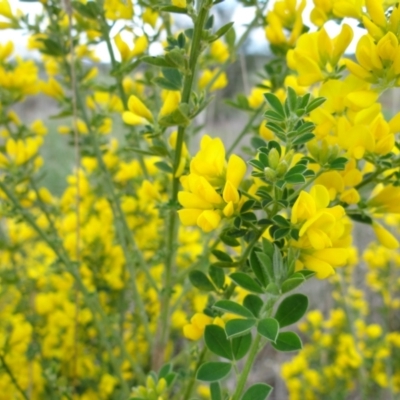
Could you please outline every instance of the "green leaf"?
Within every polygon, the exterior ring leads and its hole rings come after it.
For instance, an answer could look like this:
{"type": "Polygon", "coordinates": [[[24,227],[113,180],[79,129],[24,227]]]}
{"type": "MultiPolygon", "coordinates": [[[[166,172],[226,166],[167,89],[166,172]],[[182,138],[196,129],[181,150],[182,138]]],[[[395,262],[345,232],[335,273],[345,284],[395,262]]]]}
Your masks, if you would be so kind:
{"type": "MultiPolygon", "coordinates": [[[[229,29],[225,37],[225,39],[230,49],[231,49],[234,47],[236,40],[236,33],[235,29],[229,29]]],[[[215,2],[214,3],[215,5],[215,2]]]]}
{"type": "Polygon", "coordinates": [[[306,112],[309,113],[323,104],[326,100],[326,98],[320,97],[313,100],[308,104],[306,108],[306,112]]]}
{"type": "Polygon", "coordinates": [[[141,61],[151,65],[167,68],[173,66],[163,57],[159,57],[145,56],[141,58],[141,61]]]}
{"type": "Polygon", "coordinates": [[[294,184],[305,183],[306,181],[306,180],[304,176],[300,174],[296,174],[287,176],[285,176],[284,179],[287,183],[294,184]]]}
{"type": "Polygon", "coordinates": [[[307,133],[305,134],[300,136],[295,139],[294,139],[293,143],[294,145],[298,145],[306,143],[311,140],[315,137],[315,135],[311,133],[307,133]]]}
{"type": "Polygon", "coordinates": [[[190,119],[188,115],[188,105],[185,103],[181,103],[176,110],[169,114],[159,119],[158,121],[160,125],[165,127],[179,125],[183,126],[187,126],[190,122],[190,119]]]}
{"type": "Polygon", "coordinates": [[[372,225],[373,221],[371,217],[367,215],[360,213],[356,214],[349,214],[348,216],[353,220],[357,222],[363,223],[365,224],[372,225]]]}
{"type": "Polygon", "coordinates": [[[99,15],[99,9],[96,13],[95,7],[97,6],[96,2],[94,8],[93,6],[89,6],[89,3],[85,4],[81,3],[78,1],[74,1],[71,3],[74,10],[76,11],[84,17],[91,19],[96,19],[99,15]]]}
{"type": "Polygon", "coordinates": [[[242,336],[238,337],[232,339],[232,350],[235,360],[239,360],[243,358],[248,352],[250,348],[252,342],[252,338],[251,333],[249,333],[242,336]]]}
{"type": "Polygon", "coordinates": [[[259,334],[260,334],[269,340],[273,342],[276,342],[279,332],[279,324],[277,320],[273,318],[266,318],[259,321],[257,328],[259,334]]]}
{"type": "Polygon", "coordinates": [[[228,339],[241,336],[249,332],[256,323],[256,319],[234,319],[230,320],[226,323],[225,330],[227,334],[228,339]]]}
{"type": "Polygon", "coordinates": [[[282,332],[280,333],[279,333],[278,337],[275,343],[273,342],[271,343],[274,348],[279,351],[285,352],[296,351],[302,349],[302,344],[301,340],[297,334],[293,332],[282,332]]]}
{"type": "Polygon", "coordinates": [[[281,286],[282,293],[286,293],[296,288],[306,281],[306,279],[301,275],[300,275],[296,277],[292,277],[284,281],[281,286]]]}
{"type": "Polygon", "coordinates": [[[215,267],[211,265],[209,268],[209,275],[212,281],[215,285],[217,288],[221,289],[224,287],[225,281],[225,274],[222,268],[215,267]]]}
{"type": "Polygon", "coordinates": [[[189,279],[193,286],[202,291],[208,292],[216,290],[214,286],[205,273],[199,270],[194,270],[189,273],[189,279]]]}
{"type": "Polygon", "coordinates": [[[230,341],[227,339],[225,331],[223,328],[217,325],[207,325],[205,329],[204,336],[206,345],[209,350],[218,356],[232,360],[233,358],[230,341]]]}
{"type": "Polygon", "coordinates": [[[226,253],[222,251],[216,249],[211,251],[213,252],[212,253],[218,260],[227,262],[231,262],[233,261],[231,257],[226,253]]]}
{"type": "Polygon", "coordinates": [[[171,369],[171,365],[172,364],[168,363],[164,365],[163,365],[160,370],[158,374],[158,379],[164,378],[166,376],[170,373],[171,369]]]}
{"type": "Polygon", "coordinates": [[[230,22],[223,26],[219,29],[216,31],[214,35],[212,35],[212,39],[208,41],[211,42],[216,41],[216,40],[224,35],[233,27],[234,23],[235,22],[230,22]]]}
{"type": "Polygon", "coordinates": [[[234,272],[236,273],[232,273],[229,277],[239,286],[251,292],[259,293],[260,294],[264,293],[264,292],[257,282],[247,274],[242,272],[234,272]]]}
{"type": "Polygon", "coordinates": [[[175,91],[180,90],[180,86],[178,86],[174,84],[168,80],[162,77],[157,77],[154,79],[154,83],[164,89],[169,90],[175,91]]]}
{"type": "Polygon", "coordinates": [[[163,171],[168,173],[172,173],[173,171],[172,167],[170,165],[165,162],[161,161],[154,163],[154,165],[159,169],[163,171]]]}
{"type": "Polygon", "coordinates": [[[236,247],[240,245],[240,242],[236,239],[230,235],[228,231],[225,231],[220,234],[220,238],[223,243],[231,247],[236,247]]]}
{"type": "Polygon", "coordinates": [[[277,215],[272,218],[272,219],[275,223],[283,227],[290,227],[290,223],[287,219],[280,215],[277,215]]]}
{"type": "Polygon", "coordinates": [[[257,259],[259,260],[263,276],[266,278],[267,286],[270,282],[274,281],[274,273],[273,264],[271,259],[268,255],[261,252],[256,252],[257,259]]]}
{"type": "Polygon", "coordinates": [[[210,390],[211,400],[222,400],[222,395],[220,386],[218,382],[214,382],[210,384],[210,390]]]}
{"type": "Polygon", "coordinates": [[[239,304],[233,301],[229,300],[221,300],[216,302],[213,306],[213,308],[215,308],[226,313],[230,313],[234,314],[239,315],[246,318],[253,318],[253,316],[251,312],[246,308],[239,304]]]}
{"type": "Polygon", "coordinates": [[[181,89],[182,85],[183,77],[181,73],[178,69],[172,68],[162,68],[162,73],[165,78],[166,79],[177,88],[177,90],[181,89]]]}
{"type": "Polygon", "coordinates": [[[263,305],[263,300],[259,297],[255,295],[250,294],[245,297],[245,298],[243,302],[243,306],[250,310],[254,316],[254,317],[258,317],[263,305]]]}
{"type": "Polygon", "coordinates": [[[288,87],[287,90],[288,92],[287,96],[287,100],[286,100],[290,111],[294,112],[297,108],[297,95],[295,91],[292,87],[288,87]]]}
{"type": "Polygon", "coordinates": [[[287,236],[290,232],[290,228],[279,228],[281,229],[274,230],[273,235],[274,240],[279,240],[287,236]]]}
{"type": "Polygon", "coordinates": [[[268,398],[273,389],[272,387],[266,384],[262,383],[257,383],[248,388],[244,395],[243,394],[242,400],[264,400],[268,398]]]}
{"type": "Polygon", "coordinates": [[[277,319],[279,323],[281,328],[292,324],[298,321],[303,317],[307,310],[308,306],[308,299],[306,295],[300,294],[295,294],[286,298],[281,302],[275,315],[275,319],[277,319]]]}
{"type": "Polygon", "coordinates": [[[187,14],[187,8],[185,8],[174,6],[170,5],[172,6],[164,6],[159,8],[160,11],[175,13],[182,14],[187,14]]]}
{"type": "Polygon", "coordinates": [[[220,362],[208,362],[200,366],[196,377],[198,380],[210,382],[221,380],[229,374],[231,370],[232,366],[230,363],[220,362]]]}
{"type": "Polygon", "coordinates": [[[283,120],[285,117],[285,113],[282,105],[278,97],[275,95],[271,93],[264,93],[264,96],[266,100],[272,109],[281,117],[280,121],[284,121],[283,120]]]}

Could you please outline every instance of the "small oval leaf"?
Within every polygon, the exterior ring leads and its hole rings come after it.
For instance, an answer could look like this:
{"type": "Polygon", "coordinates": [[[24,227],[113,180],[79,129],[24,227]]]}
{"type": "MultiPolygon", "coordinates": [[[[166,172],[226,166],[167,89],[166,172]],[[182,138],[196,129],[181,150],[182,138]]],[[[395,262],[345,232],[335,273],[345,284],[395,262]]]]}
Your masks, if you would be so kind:
{"type": "Polygon", "coordinates": [[[279,306],[274,318],[278,321],[281,328],[292,324],[298,321],[303,317],[307,310],[308,306],[308,299],[306,295],[300,294],[294,294],[284,299],[279,306]]]}
{"type": "Polygon", "coordinates": [[[251,312],[246,308],[239,304],[233,301],[229,300],[221,300],[216,302],[213,306],[213,307],[226,313],[231,313],[242,316],[248,318],[252,318],[253,316],[251,312]]]}
{"type": "Polygon", "coordinates": [[[266,384],[262,383],[258,383],[248,388],[244,395],[243,394],[242,400],[264,400],[268,398],[273,389],[272,387],[266,384]]]}
{"type": "Polygon", "coordinates": [[[227,376],[231,370],[231,364],[223,362],[208,362],[202,365],[201,365],[197,373],[196,379],[203,381],[211,382],[220,380],[227,376]]]}
{"type": "Polygon", "coordinates": [[[252,278],[247,274],[242,272],[235,272],[230,275],[230,278],[239,286],[251,292],[253,292],[261,294],[264,292],[258,283],[252,278]]]}
{"type": "Polygon", "coordinates": [[[249,332],[254,325],[256,324],[256,320],[252,319],[232,319],[226,323],[225,330],[227,334],[228,339],[241,336],[249,332]]]}
{"type": "Polygon", "coordinates": [[[275,343],[273,342],[271,343],[274,348],[279,351],[285,352],[296,351],[302,349],[302,344],[301,340],[297,334],[293,332],[280,332],[275,343]]]}
{"type": "Polygon", "coordinates": [[[227,339],[225,331],[223,328],[217,325],[207,325],[205,329],[204,336],[206,345],[209,350],[218,356],[232,360],[233,358],[230,341],[227,339]]]}
{"type": "Polygon", "coordinates": [[[257,328],[259,334],[260,334],[269,340],[275,343],[279,333],[279,324],[277,320],[273,318],[266,318],[260,321],[259,322],[257,328]]]}

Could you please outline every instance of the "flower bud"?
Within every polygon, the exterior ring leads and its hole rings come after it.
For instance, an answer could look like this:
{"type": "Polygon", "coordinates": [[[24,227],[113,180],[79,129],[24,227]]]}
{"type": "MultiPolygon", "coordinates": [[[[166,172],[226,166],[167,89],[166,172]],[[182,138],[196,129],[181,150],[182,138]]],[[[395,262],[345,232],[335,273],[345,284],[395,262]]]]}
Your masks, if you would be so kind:
{"type": "Polygon", "coordinates": [[[284,159],[278,166],[276,169],[276,172],[278,177],[282,177],[287,171],[288,169],[288,165],[286,161],[284,159]]]}
{"type": "Polygon", "coordinates": [[[329,153],[328,162],[332,162],[333,161],[338,157],[340,150],[339,146],[335,144],[335,145],[331,147],[329,153]]]}
{"type": "Polygon", "coordinates": [[[267,166],[264,170],[264,174],[266,179],[270,181],[274,181],[276,177],[277,173],[272,169],[268,167],[267,166]]]}
{"type": "Polygon", "coordinates": [[[268,156],[268,160],[270,168],[274,169],[274,170],[278,167],[280,159],[280,157],[279,153],[276,148],[272,148],[269,153],[268,156]]]}

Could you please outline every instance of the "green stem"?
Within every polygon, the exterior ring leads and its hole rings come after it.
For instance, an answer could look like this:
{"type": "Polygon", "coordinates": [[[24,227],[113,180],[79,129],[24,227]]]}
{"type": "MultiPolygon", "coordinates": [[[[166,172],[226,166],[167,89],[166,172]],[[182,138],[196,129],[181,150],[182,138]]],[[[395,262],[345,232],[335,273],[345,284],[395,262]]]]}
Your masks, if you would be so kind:
{"type": "Polygon", "coordinates": [[[227,151],[227,156],[229,156],[240,142],[242,139],[248,132],[251,128],[254,122],[258,117],[261,113],[264,107],[264,105],[262,105],[262,106],[255,110],[247,123],[235,140],[232,144],[227,151]]]}
{"type": "Polygon", "coordinates": [[[18,391],[22,396],[25,400],[29,400],[28,396],[27,395],[23,389],[22,389],[11,370],[8,366],[3,355],[0,355],[0,360],[2,364],[4,369],[10,378],[12,382],[18,391]]]}
{"type": "Polygon", "coordinates": [[[251,346],[248,357],[238,380],[235,392],[231,400],[239,400],[245,387],[248,377],[252,369],[255,360],[257,356],[260,349],[260,345],[262,337],[258,332],[251,346]]]}
{"type": "MultiPolygon", "coordinates": [[[[167,339],[169,335],[169,319],[170,297],[172,286],[172,276],[175,257],[178,228],[176,206],[179,187],[179,177],[176,177],[176,172],[179,167],[185,135],[185,126],[179,126],[178,130],[173,169],[174,173],[172,184],[171,202],[172,206],[169,212],[167,238],[167,251],[165,263],[163,290],[161,298],[161,321],[158,328],[157,335],[157,346],[154,347],[153,366],[156,370],[160,367],[163,361],[167,339]]],[[[200,10],[195,22],[192,42],[190,50],[189,61],[189,70],[185,77],[182,92],[182,103],[189,104],[195,75],[198,58],[201,52],[201,41],[203,32],[203,28],[206,21],[209,9],[213,4],[208,0],[203,0],[200,4],[200,10]]]]}
{"type": "Polygon", "coordinates": [[[193,373],[186,389],[184,397],[181,399],[186,400],[190,399],[196,380],[196,377],[197,371],[203,362],[206,355],[208,351],[207,347],[204,347],[200,354],[193,373]]]}

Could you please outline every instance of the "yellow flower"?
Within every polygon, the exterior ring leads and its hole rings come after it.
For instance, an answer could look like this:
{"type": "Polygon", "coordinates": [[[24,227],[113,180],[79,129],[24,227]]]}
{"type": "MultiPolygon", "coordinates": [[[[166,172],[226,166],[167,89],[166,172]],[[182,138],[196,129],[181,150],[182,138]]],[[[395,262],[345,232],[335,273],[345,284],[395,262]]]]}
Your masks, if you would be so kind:
{"type": "Polygon", "coordinates": [[[367,203],[369,207],[371,207],[374,212],[379,213],[400,213],[400,187],[398,186],[389,185],[385,187],[380,186],[375,190],[371,199],[367,203]]]}
{"type": "Polygon", "coordinates": [[[375,83],[380,85],[382,90],[388,87],[400,85],[400,47],[397,37],[392,32],[388,32],[376,44],[368,34],[364,36],[358,41],[356,52],[356,57],[358,64],[350,60],[346,60],[346,65],[350,72],[361,79],[371,83],[375,83]]]}
{"type": "Polygon", "coordinates": [[[180,91],[163,91],[162,93],[163,105],[160,111],[159,117],[162,117],[170,114],[177,109],[181,101],[181,95],[180,91]]]}
{"type": "MultiPolygon", "coordinates": [[[[198,83],[200,89],[205,89],[208,85],[214,78],[218,72],[218,70],[216,69],[212,71],[207,69],[208,70],[203,71],[198,83]]],[[[218,79],[217,77],[211,86],[210,91],[213,91],[220,90],[226,87],[228,83],[227,77],[225,73],[224,71],[223,73],[219,74],[218,79]]]]}
{"type": "Polygon", "coordinates": [[[189,324],[188,324],[183,327],[183,333],[186,338],[195,341],[200,339],[203,335],[206,325],[212,324],[213,318],[210,317],[202,313],[196,313],[191,319],[189,324]]]}
{"type": "Polygon", "coordinates": [[[353,31],[349,25],[343,24],[342,29],[339,35],[333,39],[330,38],[324,28],[317,32],[313,33],[303,34],[298,41],[295,49],[289,51],[287,55],[287,61],[290,68],[297,71],[299,75],[298,82],[300,86],[308,86],[325,79],[333,74],[336,74],[335,70],[341,57],[353,38],[353,31]]]}
{"type": "Polygon", "coordinates": [[[197,155],[192,159],[190,166],[191,174],[181,177],[181,182],[185,191],[178,192],[178,200],[184,209],[178,211],[182,224],[187,226],[196,225],[203,229],[204,232],[209,232],[217,228],[223,216],[229,218],[240,208],[241,200],[238,189],[243,179],[246,172],[246,165],[242,159],[235,155],[231,155],[227,164],[225,158],[225,150],[220,138],[212,139],[208,136],[204,136],[201,142],[201,148],[197,155]],[[219,187],[222,191],[222,196],[214,189],[219,187]]]}
{"type": "Polygon", "coordinates": [[[129,111],[124,112],[122,116],[124,122],[128,124],[133,125],[143,124],[145,118],[148,122],[153,122],[153,116],[151,112],[141,100],[135,95],[130,95],[128,102],[128,107],[129,111]]]}
{"type": "Polygon", "coordinates": [[[221,40],[219,39],[211,43],[210,50],[210,54],[213,59],[220,63],[224,63],[229,57],[229,53],[228,46],[221,40]]]}
{"type": "Polygon", "coordinates": [[[134,43],[134,47],[131,53],[132,58],[133,57],[136,57],[142,54],[147,50],[149,43],[146,35],[143,35],[135,39],[134,43]]]}
{"type": "Polygon", "coordinates": [[[5,45],[0,44],[0,61],[3,61],[7,59],[12,53],[14,49],[14,47],[13,42],[9,41],[4,44],[5,45]]]}
{"type": "Polygon", "coordinates": [[[132,0],[105,0],[104,5],[105,15],[107,19],[113,20],[117,20],[121,19],[130,20],[133,18],[133,7],[132,0]]]}
{"type": "Polygon", "coordinates": [[[349,250],[342,244],[347,244],[349,233],[344,219],[345,213],[344,209],[339,206],[328,208],[330,197],[328,190],[323,185],[315,185],[309,193],[302,191],[292,208],[291,223],[299,226],[299,241],[292,241],[294,247],[301,249],[300,257],[297,261],[296,268],[300,269],[305,267],[316,272],[317,278],[325,278],[334,273],[333,267],[343,265],[346,263],[349,256],[349,250]]]}
{"type": "Polygon", "coordinates": [[[159,15],[158,12],[155,11],[150,8],[146,8],[142,15],[142,18],[145,23],[147,23],[154,28],[158,19],[159,15]]]}

